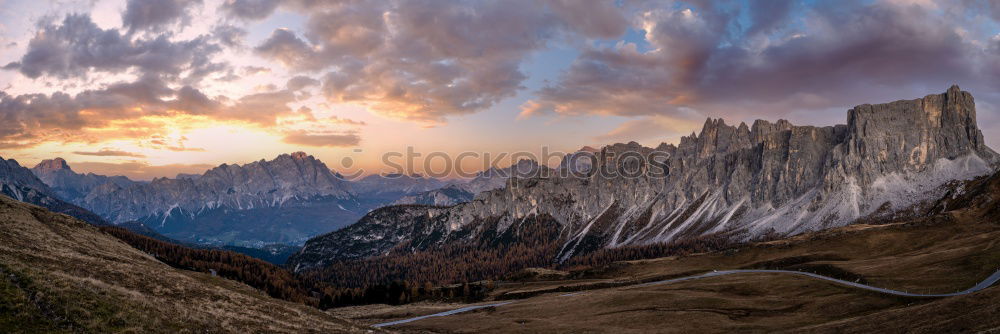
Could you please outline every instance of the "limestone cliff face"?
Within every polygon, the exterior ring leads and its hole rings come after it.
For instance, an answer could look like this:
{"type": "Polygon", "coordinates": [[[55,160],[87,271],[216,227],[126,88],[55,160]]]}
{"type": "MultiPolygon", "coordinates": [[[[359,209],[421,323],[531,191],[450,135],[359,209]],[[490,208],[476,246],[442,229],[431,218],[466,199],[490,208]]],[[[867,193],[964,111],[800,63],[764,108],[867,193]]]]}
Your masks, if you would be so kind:
{"type": "Polygon", "coordinates": [[[110,176],[98,175],[93,173],[81,174],[74,172],[64,159],[60,158],[44,160],[34,167],[30,169],[37,177],[50,187],[62,199],[70,202],[79,203],[93,190],[106,184],[110,183],[118,187],[127,187],[137,183],[123,176],[110,176]]]}
{"type": "Polygon", "coordinates": [[[0,193],[17,200],[41,206],[53,211],[66,214],[94,224],[106,224],[107,222],[99,216],[77,206],[60,199],[54,191],[27,168],[23,167],[13,159],[4,159],[0,156],[0,193]]]}
{"type": "MultiPolygon", "coordinates": [[[[998,154],[986,146],[976,124],[974,97],[953,85],[946,93],[876,105],[860,105],[848,111],[847,124],[825,127],[797,126],[783,120],[772,122],[759,120],[751,124],[727,125],[720,119],[708,119],[699,134],[683,137],[678,145],[662,144],[654,149],[633,143],[609,145],[597,152],[597,163],[588,177],[512,178],[504,188],[479,194],[473,201],[448,208],[406,207],[406,216],[430,216],[420,223],[423,232],[404,235],[405,244],[416,250],[447,242],[460,242],[487,222],[496,222],[500,232],[527,217],[542,213],[553,216],[562,226],[565,243],[559,257],[563,259],[594,248],[671,241],[713,233],[723,233],[745,239],[771,232],[790,234],[845,225],[861,217],[895,212],[936,195],[935,191],[950,180],[966,179],[992,172],[1000,162],[998,154]],[[665,176],[656,176],[654,164],[635,165],[635,161],[622,158],[629,152],[670,157],[662,161],[670,172],[665,176]],[[601,170],[639,169],[644,172],[636,177],[606,176],[601,170]]],[[[399,241],[401,237],[392,232],[393,224],[379,224],[355,229],[370,231],[366,236],[348,236],[348,229],[311,239],[303,251],[289,260],[301,270],[319,266],[336,257],[350,257],[350,253],[328,249],[355,247],[353,240],[359,238],[378,248],[366,254],[380,254],[401,243],[367,240],[382,238],[399,241]]],[[[380,217],[379,221],[393,221],[406,225],[398,219],[380,217]]]]}
{"type": "Polygon", "coordinates": [[[14,159],[4,159],[0,156],[0,190],[3,194],[18,200],[25,201],[25,198],[38,195],[48,197],[55,197],[55,192],[40,180],[28,169],[23,167],[14,159]]]}

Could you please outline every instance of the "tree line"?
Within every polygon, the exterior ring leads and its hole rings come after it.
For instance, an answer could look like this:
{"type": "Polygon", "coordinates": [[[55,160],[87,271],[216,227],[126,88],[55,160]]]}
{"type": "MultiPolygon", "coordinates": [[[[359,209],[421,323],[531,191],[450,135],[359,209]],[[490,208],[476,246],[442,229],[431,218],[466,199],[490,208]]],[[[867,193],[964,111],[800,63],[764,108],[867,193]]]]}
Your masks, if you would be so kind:
{"type": "Polygon", "coordinates": [[[402,246],[392,250],[386,255],[361,259],[337,261],[325,267],[298,274],[259,259],[228,250],[192,248],[140,235],[120,227],[105,226],[100,229],[173,267],[203,272],[215,271],[221,277],[242,282],[277,298],[322,308],[379,303],[402,304],[426,300],[475,301],[486,297],[494,286],[494,281],[503,280],[524,269],[535,267],[576,271],[617,262],[716,251],[733,248],[742,243],[740,237],[729,232],[685,239],[671,243],[605,248],[578,254],[561,263],[556,263],[555,258],[565,240],[550,217],[535,217],[533,221],[520,222],[521,226],[499,233],[495,230],[480,231],[480,238],[472,242],[443,244],[423,249],[410,249],[402,246]]]}
{"type": "Polygon", "coordinates": [[[305,281],[283,268],[253,257],[232,251],[217,249],[197,249],[159,240],[132,232],[124,228],[115,226],[100,226],[101,230],[175,268],[203,272],[215,271],[218,276],[238,281],[263,291],[275,298],[312,305],[318,305],[318,298],[311,292],[317,288],[314,282],[305,281]]]}
{"type": "Polygon", "coordinates": [[[166,264],[179,269],[209,273],[214,271],[220,277],[241,282],[262,291],[275,298],[305,304],[323,309],[342,306],[380,303],[399,304],[431,299],[438,300],[471,301],[482,299],[493,286],[493,282],[479,282],[437,286],[427,282],[419,284],[408,281],[387,279],[369,280],[370,284],[359,284],[347,287],[341,287],[306,276],[294,274],[286,269],[256,258],[229,250],[193,248],[141,235],[119,226],[99,226],[100,230],[153,257],[166,264]]]}

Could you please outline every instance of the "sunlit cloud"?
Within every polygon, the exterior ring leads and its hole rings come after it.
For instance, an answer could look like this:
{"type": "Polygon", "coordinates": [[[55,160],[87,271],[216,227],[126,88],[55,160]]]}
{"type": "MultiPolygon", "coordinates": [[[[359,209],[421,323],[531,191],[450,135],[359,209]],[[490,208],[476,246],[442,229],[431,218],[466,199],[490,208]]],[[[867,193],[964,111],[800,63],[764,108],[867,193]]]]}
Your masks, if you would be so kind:
{"type": "Polygon", "coordinates": [[[70,166],[76,170],[84,170],[95,173],[105,175],[123,175],[135,180],[148,180],[158,177],[168,176],[172,177],[178,174],[202,174],[207,170],[216,166],[208,164],[178,164],[152,165],[146,162],[140,161],[128,161],[124,162],[72,162],[70,166]]]}
{"type": "Polygon", "coordinates": [[[81,151],[75,151],[72,153],[78,155],[91,156],[114,157],[124,157],[145,158],[146,156],[142,154],[111,149],[104,148],[98,151],[89,152],[81,151]]]}
{"type": "Polygon", "coordinates": [[[287,143],[299,145],[323,147],[325,146],[334,147],[350,147],[360,145],[360,137],[354,133],[332,134],[315,134],[303,132],[296,132],[286,135],[282,140],[287,143]]]}

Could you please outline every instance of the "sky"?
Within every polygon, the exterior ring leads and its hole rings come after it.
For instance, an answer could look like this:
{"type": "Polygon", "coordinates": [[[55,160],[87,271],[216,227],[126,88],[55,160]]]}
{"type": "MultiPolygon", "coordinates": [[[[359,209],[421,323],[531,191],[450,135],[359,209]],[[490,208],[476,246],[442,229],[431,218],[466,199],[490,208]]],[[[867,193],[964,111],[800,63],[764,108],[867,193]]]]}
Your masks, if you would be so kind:
{"type": "MultiPolygon", "coordinates": [[[[30,167],[44,159],[63,157],[78,172],[120,175],[142,180],[203,171],[223,163],[245,163],[303,150],[345,174],[387,173],[386,153],[420,152],[411,173],[441,172],[447,159],[428,158],[435,151],[454,157],[465,152],[495,157],[516,152],[572,152],[581,147],[635,141],[647,146],[678,142],[680,137],[699,131],[706,118],[723,118],[728,124],[785,118],[795,124],[831,125],[845,122],[847,109],[859,104],[918,98],[957,84],[976,97],[979,124],[992,148],[1000,143],[1000,0],[878,0],[856,1],[725,0],[721,1],[595,0],[369,1],[353,0],[0,0],[0,155],[30,167]]],[[[463,168],[477,171],[493,160],[464,159],[463,168]]]]}

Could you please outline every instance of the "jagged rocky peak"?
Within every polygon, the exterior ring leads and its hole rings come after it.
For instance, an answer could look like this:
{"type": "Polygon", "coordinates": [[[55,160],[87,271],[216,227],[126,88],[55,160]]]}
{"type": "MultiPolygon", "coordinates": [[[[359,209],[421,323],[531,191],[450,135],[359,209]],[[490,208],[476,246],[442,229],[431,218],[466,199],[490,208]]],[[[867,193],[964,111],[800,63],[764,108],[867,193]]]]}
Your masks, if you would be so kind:
{"type": "MultiPolygon", "coordinates": [[[[676,241],[720,232],[744,240],[768,233],[793,234],[845,225],[860,218],[896,213],[925,201],[940,198],[943,185],[953,180],[972,178],[994,172],[1000,162],[998,154],[983,144],[982,134],[976,125],[974,100],[970,94],[953,86],[943,93],[917,99],[856,106],[847,112],[847,124],[820,127],[794,125],[786,120],[756,122],[734,126],[719,119],[708,119],[701,131],[681,138],[679,145],[660,145],[653,149],[634,142],[604,146],[598,154],[598,168],[624,166],[628,159],[616,159],[631,151],[643,154],[659,151],[670,153],[665,163],[670,173],[661,176],[617,177],[592,172],[584,178],[512,179],[507,187],[480,193],[471,201],[444,209],[421,227],[431,226],[417,234],[395,234],[389,225],[365,225],[366,220],[353,227],[379,240],[368,240],[369,244],[390,249],[401,239],[423,247],[450,242],[475,242],[476,232],[495,226],[497,234],[514,234],[505,230],[534,215],[549,215],[561,225],[564,237],[558,260],[599,248],[676,241]]],[[[331,233],[338,237],[310,241],[324,247],[307,247],[317,259],[330,249],[356,247],[348,231],[331,233]]],[[[396,223],[401,221],[388,216],[383,219],[396,223]]],[[[305,261],[303,267],[316,266],[305,261]]]]}
{"type": "Polygon", "coordinates": [[[148,184],[139,184],[118,189],[111,187],[101,187],[101,196],[88,196],[85,202],[86,206],[116,222],[142,219],[154,216],[170,215],[175,209],[190,212],[222,207],[238,210],[266,207],[278,207],[291,200],[302,200],[327,196],[344,199],[352,197],[346,182],[339,178],[320,161],[302,152],[282,154],[271,160],[262,160],[244,164],[222,164],[205,172],[202,176],[195,178],[157,178],[148,184]]]}
{"type": "Polygon", "coordinates": [[[126,187],[136,183],[124,176],[110,176],[98,175],[93,173],[79,174],[73,171],[67,162],[61,158],[42,160],[41,162],[31,169],[31,172],[52,189],[60,199],[78,204],[93,190],[107,183],[112,183],[119,187],[126,187]]]}
{"type": "MultiPolygon", "coordinates": [[[[5,191],[10,190],[12,191],[22,187],[32,189],[42,193],[51,194],[51,190],[28,169],[22,166],[14,159],[5,159],[0,156],[0,185],[6,186],[5,191]]],[[[11,196],[16,198],[16,196],[11,196]]]]}
{"type": "Polygon", "coordinates": [[[202,177],[192,180],[201,183],[213,183],[229,185],[239,189],[251,189],[268,191],[272,189],[307,188],[320,189],[343,188],[343,180],[339,178],[321,161],[303,152],[296,152],[289,154],[282,154],[271,160],[260,160],[243,165],[233,164],[223,164],[206,172],[202,177]]]}
{"type": "Polygon", "coordinates": [[[40,170],[46,170],[50,171],[61,170],[71,170],[71,169],[67,162],[63,158],[57,157],[58,158],[44,160],[37,164],[33,169],[40,170]]]}
{"type": "Polygon", "coordinates": [[[557,169],[559,171],[569,172],[572,176],[584,175],[590,171],[595,160],[600,151],[601,150],[588,146],[584,146],[576,151],[563,156],[557,169]]]}

